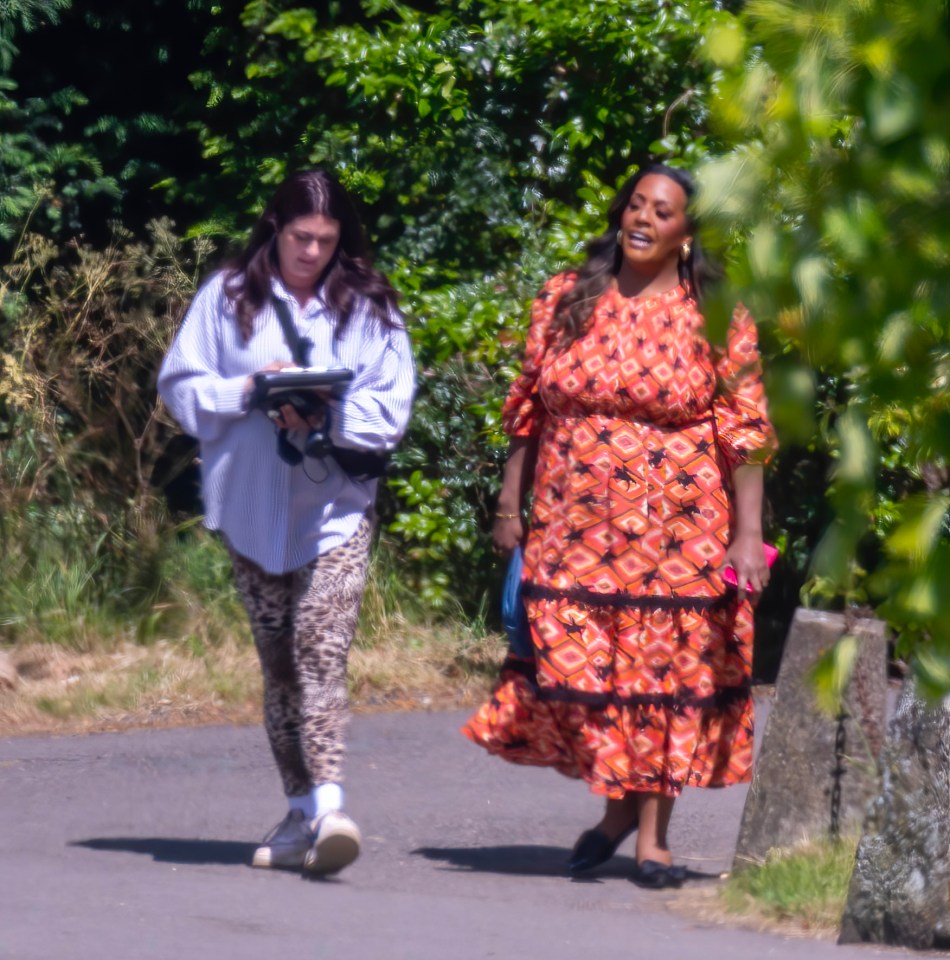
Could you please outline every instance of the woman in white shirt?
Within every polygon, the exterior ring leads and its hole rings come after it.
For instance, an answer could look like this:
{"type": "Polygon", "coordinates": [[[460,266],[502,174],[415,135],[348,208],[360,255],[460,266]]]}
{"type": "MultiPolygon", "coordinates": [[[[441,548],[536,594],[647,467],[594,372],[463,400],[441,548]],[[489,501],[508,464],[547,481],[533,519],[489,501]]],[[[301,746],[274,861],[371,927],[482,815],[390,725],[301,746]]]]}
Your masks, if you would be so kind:
{"type": "Polygon", "coordinates": [[[365,584],[379,463],[398,443],[408,423],[415,382],[409,339],[390,282],[367,262],[360,219],[342,186],[326,171],[310,170],[292,175],[277,188],[240,256],[200,288],[162,365],[157,389],[183,429],[200,440],[205,526],[220,532],[231,553],[236,582],[248,613],[263,672],[265,725],[290,809],[253,855],[255,867],[300,867],[312,873],[332,873],[351,863],[359,853],[360,831],[343,811],[342,768],[347,714],[346,663],[365,584]],[[306,365],[348,368],[354,376],[344,391],[307,394],[316,404],[286,403],[268,413],[256,403],[254,374],[300,365],[300,344],[289,343],[281,324],[281,313],[310,353],[306,365]],[[314,451],[307,442],[318,425],[333,447],[314,451]]]}

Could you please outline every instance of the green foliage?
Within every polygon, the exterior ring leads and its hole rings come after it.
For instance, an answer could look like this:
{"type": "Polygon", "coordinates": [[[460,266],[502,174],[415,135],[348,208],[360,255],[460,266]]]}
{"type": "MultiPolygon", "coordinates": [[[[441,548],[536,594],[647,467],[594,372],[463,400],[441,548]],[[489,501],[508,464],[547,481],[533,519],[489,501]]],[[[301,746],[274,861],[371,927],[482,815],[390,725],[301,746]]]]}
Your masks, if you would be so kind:
{"type": "Polygon", "coordinates": [[[60,11],[68,7],[72,0],[5,0],[0,12],[0,72],[7,74],[18,51],[16,43],[16,34],[34,30],[44,22],[56,23],[59,19],[60,11]]]}
{"type": "Polygon", "coordinates": [[[63,125],[69,114],[86,103],[85,97],[70,84],[45,97],[16,98],[17,84],[10,74],[21,37],[45,24],[57,24],[61,11],[69,7],[69,0],[9,0],[0,11],[0,242],[13,240],[32,220],[35,228],[50,230],[60,226],[76,230],[75,212],[77,203],[102,193],[117,194],[116,182],[104,175],[97,157],[82,144],[62,140],[63,125]],[[63,188],[57,191],[57,181],[63,188]]]}
{"type": "Polygon", "coordinates": [[[844,698],[859,653],[858,646],[858,639],[854,634],[848,633],[821,656],[811,668],[809,677],[814,690],[818,707],[830,716],[837,717],[846,706],[844,698]]]}
{"type": "MultiPolygon", "coordinates": [[[[921,678],[946,691],[933,665],[950,657],[950,596],[945,589],[950,551],[947,541],[948,459],[950,452],[950,365],[948,253],[950,249],[950,104],[945,95],[950,42],[946,4],[940,0],[877,0],[856,4],[843,0],[751,0],[737,19],[722,12],[707,37],[706,54],[722,72],[710,113],[717,132],[736,146],[703,168],[702,210],[713,221],[743,229],[729,269],[732,285],[760,318],[773,322],[768,334],[793,376],[806,384],[808,367],[816,367],[838,384],[817,435],[832,459],[828,495],[835,514],[814,556],[812,594],[870,600],[899,632],[901,653],[916,652],[921,678]]],[[[784,427],[813,418],[814,401],[805,387],[796,398],[784,396],[777,407],[784,427]]]]}
{"type": "MultiPolygon", "coordinates": [[[[550,3],[512,2],[363,3],[294,9],[262,0],[243,7],[241,53],[228,73],[195,72],[194,81],[211,105],[200,131],[206,157],[213,161],[201,183],[217,180],[234,186],[220,196],[244,198],[252,211],[289,166],[330,163],[368,204],[374,235],[390,264],[403,260],[424,266],[430,281],[483,271],[518,255],[526,236],[543,224],[545,204],[552,199],[571,203],[587,172],[609,182],[653,149],[675,156],[694,141],[707,71],[692,55],[697,27],[709,13],[709,3],[610,2],[550,3]]],[[[214,222],[235,222],[240,213],[230,200],[213,211],[214,222]]],[[[235,36],[216,31],[208,43],[235,45],[235,36]]]]}
{"type": "Polygon", "coordinates": [[[160,184],[193,169],[201,161],[194,135],[188,128],[201,110],[187,77],[201,63],[216,70],[216,63],[202,54],[203,37],[211,27],[213,0],[154,0],[126,7],[104,0],[5,0],[0,15],[0,160],[0,251],[7,257],[24,228],[40,232],[64,242],[80,234],[97,248],[109,243],[109,221],[118,220],[141,236],[148,220],[167,215],[181,222],[198,214],[184,204],[172,204],[160,184]]]}
{"type": "Polygon", "coordinates": [[[457,601],[472,612],[483,602],[486,582],[495,566],[486,537],[506,449],[500,426],[500,402],[514,374],[513,347],[519,342],[525,306],[538,287],[539,276],[511,277],[454,285],[426,293],[413,291],[409,308],[415,321],[416,355],[421,375],[410,431],[396,457],[396,471],[390,481],[388,494],[395,500],[389,530],[399,537],[410,563],[407,569],[422,597],[438,608],[457,601]]]}

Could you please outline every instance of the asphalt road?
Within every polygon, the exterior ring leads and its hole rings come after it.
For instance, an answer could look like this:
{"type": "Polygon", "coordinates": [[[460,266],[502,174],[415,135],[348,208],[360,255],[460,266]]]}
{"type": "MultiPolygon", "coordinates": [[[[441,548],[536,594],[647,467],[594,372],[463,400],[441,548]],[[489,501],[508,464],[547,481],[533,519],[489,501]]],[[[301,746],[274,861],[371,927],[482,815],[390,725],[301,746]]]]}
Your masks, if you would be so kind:
{"type": "MultiPolygon", "coordinates": [[[[146,731],[73,737],[0,739],[0,957],[21,960],[259,960],[273,957],[408,960],[680,958],[861,958],[902,955],[902,951],[860,947],[741,930],[706,920],[671,902],[673,894],[642,891],[627,880],[633,845],[589,880],[572,881],[563,874],[564,859],[578,833],[598,819],[600,804],[582,785],[546,770],[510,766],[472,746],[457,733],[465,713],[360,714],[352,722],[346,805],[365,833],[364,855],[335,880],[304,880],[295,873],[252,870],[248,865],[255,842],[285,811],[263,732],[258,728],[206,728],[146,731]]],[[[676,807],[671,840],[678,859],[698,874],[689,886],[698,892],[731,863],[746,788],[687,792],[676,807]]]]}

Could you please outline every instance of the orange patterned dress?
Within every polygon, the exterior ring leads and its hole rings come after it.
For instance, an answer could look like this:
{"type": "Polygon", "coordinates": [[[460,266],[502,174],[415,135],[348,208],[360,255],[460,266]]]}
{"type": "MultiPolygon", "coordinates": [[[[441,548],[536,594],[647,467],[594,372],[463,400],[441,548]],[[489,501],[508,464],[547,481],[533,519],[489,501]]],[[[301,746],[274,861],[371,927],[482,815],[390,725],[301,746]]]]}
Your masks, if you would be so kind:
{"type": "Polygon", "coordinates": [[[566,273],[550,280],[535,302],[521,375],[513,384],[504,407],[504,426],[510,436],[539,438],[532,506],[524,553],[523,591],[536,655],[532,662],[509,656],[493,695],[462,728],[467,738],[511,762],[548,766],[588,782],[592,791],[616,799],[633,790],[677,796],[685,786],[721,786],[749,779],[752,760],[753,708],[751,696],[752,608],[723,583],[721,568],[730,537],[730,494],[722,470],[747,461],[765,462],[774,447],[774,433],[768,419],[754,321],[741,305],[734,313],[724,349],[715,350],[705,338],[703,317],[681,286],[653,297],[628,299],[611,289],[598,300],[587,332],[563,352],[547,347],[556,300],[575,278],[566,273]]]}

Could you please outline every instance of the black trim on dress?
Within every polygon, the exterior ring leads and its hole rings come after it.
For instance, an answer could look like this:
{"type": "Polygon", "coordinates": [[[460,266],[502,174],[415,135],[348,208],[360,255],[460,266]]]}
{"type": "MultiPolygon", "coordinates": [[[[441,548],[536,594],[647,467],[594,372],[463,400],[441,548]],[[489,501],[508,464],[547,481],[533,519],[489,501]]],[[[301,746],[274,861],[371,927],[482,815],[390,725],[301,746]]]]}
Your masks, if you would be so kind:
{"type": "Polygon", "coordinates": [[[705,597],[647,596],[637,596],[621,592],[602,593],[579,587],[566,590],[561,590],[527,581],[522,584],[522,596],[526,598],[552,600],[564,599],[594,607],[614,606],[621,607],[644,607],[656,610],[706,610],[723,608],[735,601],[735,590],[729,590],[725,594],[705,597]]]}
{"type": "Polygon", "coordinates": [[[679,713],[689,710],[722,710],[735,703],[751,697],[751,683],[737,686],[720,688],[713,694],[703,697],[690,692],[675,694],[636,694],[621,696],[614,692],[577,691],[567,687],[535,687],[535,693],[539,700],[576,703],[599,709],[612,705],[619,707],[652,707],[679,713]]]}

